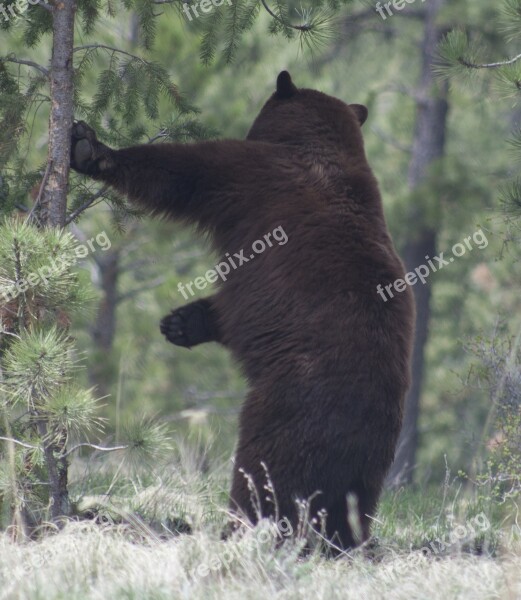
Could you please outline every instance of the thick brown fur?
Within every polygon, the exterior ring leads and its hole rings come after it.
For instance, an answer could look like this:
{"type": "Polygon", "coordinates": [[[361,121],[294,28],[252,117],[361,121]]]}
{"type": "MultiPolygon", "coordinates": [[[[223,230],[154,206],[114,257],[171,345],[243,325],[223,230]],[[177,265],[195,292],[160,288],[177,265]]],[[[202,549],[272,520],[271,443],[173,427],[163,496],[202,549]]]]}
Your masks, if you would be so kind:
{"type": "Polygon", "coordinates": [[[277,90],[259,113],[245,141],[225,140],[186,144],[164,144],[113,150],[96,141],[94,132],[83,123],[74,125],[71,164],[75,169],[111,185],[150,212],[194,224],[211,235],[218,253],[249,251],[253,242],[281,225],[288,237],[286,245],[275,245],[231,273],[214,296],[181,309],[164,318],[161,329],[174,344],[186,345],[214,340],[226,345],[240,364],[251,386],[242,408],[231,495],[231,507],[257,522],[258,518],[245,473],[258,491],[262,516],[284,515],[296,526],[297,514],[294,500],[311,498],[311,517],[323,509],[327,514],[327,537],[341,548],[349,548],[370,537],[370,516],[374,514],[384,478],[392,462],[401,424],[404,397],[409,384],[414,315],[412,295],[408,289],[384,303],[375,287],[403,277],[404,270],[385,225],[379,189],[365,155],[361,127],[368,113],[364,106],[347,104],[317,91],[296,88],[285,71],[277,80],[277,90]],[[348,522],[346,496],[351,493],[357,500],[362,526],[362,537],[357,539],[348,522]],[[276,496],[266,490],[266,468],[276,496]],[[196,331],[190,344],[190,326],[196,331]]]}

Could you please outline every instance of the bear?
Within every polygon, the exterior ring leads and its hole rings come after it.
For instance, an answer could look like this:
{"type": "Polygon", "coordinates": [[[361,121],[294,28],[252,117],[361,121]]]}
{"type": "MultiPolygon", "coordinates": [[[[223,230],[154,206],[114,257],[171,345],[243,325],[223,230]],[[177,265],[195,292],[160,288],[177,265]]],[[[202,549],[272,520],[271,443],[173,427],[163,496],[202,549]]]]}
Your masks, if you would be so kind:
{"type": "Polygon", "coordinates": [[[415,311],[410,286],[385,303],[377,292],[377,285],[403,278],[405,271],[386,226],[379,187],[366,157],[361,128],[369,113],[364,105],[347,103],[316,90],[296,87],[286,70],[278,75],[275,90],[254,121],[245,139],[142,145],[116,150],[99,142],[94,131],[84,122],[75,122],[72,133],[71,168],[111,186],[149,214],[174,219],[193,226],[212,240],[214,250],[234,261],[235,266],[211,296],[174,310],[161,321],[160,329],[170,343],[187,348],[213,340],[227,347],[244,372],[249,390],[241,408],[230,496],[230,510],[240,519],[285,518],[296,532],[306,511],[309,536],[340,553],[370,539],[370,527],[387,472],[392,462],[402,422],[404,398],[409,386],[415,311]],[[265,242],[265,251],[255,254],[250,251],[259,240],[265,242]],[[269,234],[278,231],[278,239],[287,241],[275,244],[269,234]]]}

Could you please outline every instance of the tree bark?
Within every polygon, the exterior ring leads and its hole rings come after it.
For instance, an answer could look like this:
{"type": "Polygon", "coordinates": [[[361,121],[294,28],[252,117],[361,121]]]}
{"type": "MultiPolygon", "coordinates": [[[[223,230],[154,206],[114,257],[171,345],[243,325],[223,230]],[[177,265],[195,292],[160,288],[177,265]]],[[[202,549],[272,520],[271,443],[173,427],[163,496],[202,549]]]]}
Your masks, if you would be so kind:
{"type": "Polygon", "coordinates": [[[54,439],[49,440],[49,433],[47,421],[42,418],[38,423],[38,432],[44,443],[44,456],[50,488],[51,506],[51,519],[59,524],[61,519],[70,515],[71,509],[68,491],[68,459],[62,455],[65,446],[67,437],[65,431],[58,433],[54,432],[54,439]]]}
{"type": "MultiPolygon", "coordinates": [[[[422,66],[420,84],[417,90],[417,111],[413,143],[412,157],[409,165],[408,182],[411,194],[426,181],[431,165],[444,155],[446,127],[448,111],[448,82],[437,82],[432,69],[436,51],[442,32],[435,22],[445,0],[429,0],[426,9],[422,47],[422,66]]],[[[428,330],[430,314],[431,286],[429,278],[426,284],[419,283],[413,287],[416,304],[416,329],[412,360],[412,384],[406,399],[403,428],[399,440],[395,460],[387,479],[387,484],[392,487],[412,482],[419,440],[418,421],[424,369],[425,349],[428,338],[428,330]]],[[[436,227],[428,219],[425,204],[412,200],[407,218],[409,240],[401,252],[407,271],[412,271],[418,266],[426,263],[426,256],[433,258],[436,254],[436,227]]]]}
{"type": "MultiPolygon", "coordinates": [[[[73,102],[74,98],[73,71],[74,28],[76,6],[74,0],[57,0],[52,5],[53,30],[52,35],[52,52],[50,76],[50,88],[51,104],[49,122],[49,140],[47,166],[42,185],[40,204],[35,207],[39,225],[43,227],[64,227],[66,215],[69,167],[70,159],[70,137],[73,120],[73,102]]],[[[51,507],[51,516],[54,522],[61,517],[70,515],[71,508],[68,491],[68,460],[62,455],[66,442],[66,432],[57,436],[50,434],[46,418],[38,420],[38,430],[44,444],[44,457],[50,485],[51,507]]]]}
{"type": "Polygon", "coordinates": [[[52,5],[53,37],[50,82],[51,105],[49,123],[49,142],[46,174],[44,178],[40,203],[37,212],[41,226],[50,226],[63,227],[65,223],[70,155],[70,136],[73,120],[73,61],[74,25],[76,6],[74,0],[58,0],[52,5]]]}

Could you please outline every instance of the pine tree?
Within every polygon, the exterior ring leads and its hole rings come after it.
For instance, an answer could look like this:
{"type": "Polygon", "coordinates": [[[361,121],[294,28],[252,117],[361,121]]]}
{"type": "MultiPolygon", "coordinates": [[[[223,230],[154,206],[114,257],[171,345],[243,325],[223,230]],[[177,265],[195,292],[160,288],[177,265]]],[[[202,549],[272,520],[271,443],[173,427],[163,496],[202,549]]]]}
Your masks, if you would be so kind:
{"type": "Polygon", "coordinates": [[[38,521],[37,517],[27,518],[33,503],[30,499],[47,488],[40,486],[37,479],[44,469],[50,486],[51,514],[53,518],[70,514],[67,486],[67,460],[64,453],[67,440],[72,431],[81,431],[97,422],[93,415],[96,405],[90,391],[85,392],[74,387],[73,374],[76,361],[73,354],[72,342],[67,333],[68,315],[86,305],[87,292],[71,269],[76,259],[74,237],[70,234],[51,227],[41,231],[21,221],[6,220],[0,228],[0,385],[3,437],[7,442],[8,461],[4,465],[2,495],[14,512],[15,520],[20,526],[38,521]]]}
{"type": "MultiPolygon", "coordinates": [[[[440,75],[449,79],[453,82],[462,81],[473,85],[481,78],[492,77],[495,84],[493,92],[505,108],[514,108],[516,116],[512,138],[508,141],[516,164],[521,160],[521,124],[517,107],[521,90],[521,55],[518,44],[521,38],[521,0],[503,0],[494,34],[489,33],[484,43],[482,32],[474,30],[467,31],[463,28],[452,30],[446,34],[439,47],[440,61],[438,71],[440,75]]],[[[518,222],[521,217],[521,177],[513,174],[513,180],[500,190],[500,201],[507,220],[513,227],[512,231],[518,231],[518,222]]],[[[517,234],[513,235],[518,242],[517,234]]]]}
{"type": "MultiPolygon", "coordinates": [[[[0,462],[0,492],[4,510],[22,533],[48,516],[45,507],[50,506],[50,517],[56,522],[73,512],[67,488],[69,456],[82,447],[101,448],[86,441],[88,434],[103,432],[103,422],[98,416],[99,404],[93,389],[87,390],[80,388],[75,379],[80,360],[74,348],[74,342],[68,333],[69,317],[76,311],[84,311],[88,305],[90,292],[73,268],[79,257],[84,256],[89,247],[78,243],[70,233],[56,228],[38,229],[19,220],[7,220],[0,226],[0,351],[0,403],[2,410],[1,437],[6,443],[4,460],[0,462]]],[[[125,451],[130,459],[137,456],[142,459],[159,454],[164,450],[166,442],[164,427],[138,421],[131,436],[123,446],[102,449],[125,451]]]]}

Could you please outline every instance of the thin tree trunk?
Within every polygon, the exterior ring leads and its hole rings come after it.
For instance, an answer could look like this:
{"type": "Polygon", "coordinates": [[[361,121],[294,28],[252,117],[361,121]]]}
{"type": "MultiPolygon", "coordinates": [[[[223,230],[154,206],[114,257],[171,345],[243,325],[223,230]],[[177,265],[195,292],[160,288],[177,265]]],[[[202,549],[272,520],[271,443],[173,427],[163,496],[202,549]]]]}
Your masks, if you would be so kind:
{"type": "Polygon", "coordinates": [[[120,272],[120,249],[110,249],[102,256],[98,258],[96,262],[100,272],[102,297],[99,304],[96,319],[91,329],[91,337],[96,353],[92,364],[90,368],[89,377],[90,384],[97,387],[97,394],[104,396],[108,395],[109,385],[109,378],[107,370],[107,359],[112,351],[116,329],[116,315],[118,300],[118,280],[120,272]]]}
{"type": "Polygon", "coordinates": [[[50,81],[51,106],[49,124],[49,143],[47,165],[38,215],[41,226],[56,226],[63,227],[65,223],[70,155],[70,136],[73,120],[73,63],[74,23],[76,6],[74,0],[61,0],[54,3],[52,8],[53,28],[53,39],[50,81]]]}
{"type": "MultiPolygon", "coordinates": [[[[73,120],[73,101],[74,97],[73,68],[74,28],[76,6],[74,0],[60,0],[52,4],[53,31],[52,36],[52,53],[50,79],[50,88],[51,104],[49,122],[49,143],[46,173],[43,180],[40,204],[36,209],[40,226],[45,227],[63,227],[65,224],[70,156],[70,137],[73,120]]],[[[68,461],[62,455],[66,440],[66,433],[50,435],[46,418],[38,420],[38,430],[44,444],[44,458],[50,483],[51,515],[53,522],[64,516],[68,516],[71,510],[68,491],[68,461]]]]}
{"type": "MultiPolygon", "coordinates": [[[[408,181],[411,193],[421,186],[429,175],[429,168],[444,155],[446,126],[448,110],[448,84],[444,82],[438,83],[432,70],[436,49],[442,33],[436,24],[437,16],[445,0],[429,0],[424,28],[424,37],[422,45],[422,64],[421,79],[417,94],[417,112],[411,161],[409,166],[408,181]]],[[[412,360],[412,384],[406,399],[405,406],[404,422],[398,445],[395,461],[388,476],[387,482],[390,487],[412,482],[419,440],[418,421],[424,369],[425,349],[428,338],[431,292],[429,279],[425,285],[419,283],[413,287],[417,309],[415,338],[412,360]]],[[[420,265],[426,264],[426,257],[434,257],[436,253],[436,242],[437,232],[425,213],[426,205],[414,199],[409,209],[408,220],[409,241],[405,245],[402,254],[407,271],[411,271],[420,265]]]]}
{"type": "Polygon", "coordinates": [[[49,436],[49,432],[46,420],[43,419],[38,422],[38,431],[44,443],[44,456],[50,488],[51,504],[51,517],[54,522],[58,522],[62,518],[70,515],[71,509],[68,491],[68,459],[60,456],[65,446],[66,440],[66,432],[54,433],[55,438],[51,440],[47,439],[49,436]]]}

